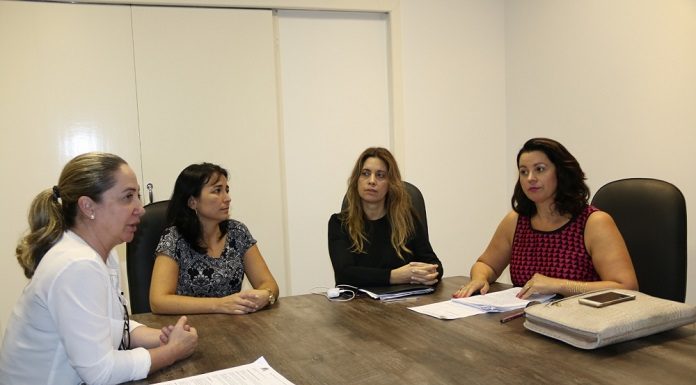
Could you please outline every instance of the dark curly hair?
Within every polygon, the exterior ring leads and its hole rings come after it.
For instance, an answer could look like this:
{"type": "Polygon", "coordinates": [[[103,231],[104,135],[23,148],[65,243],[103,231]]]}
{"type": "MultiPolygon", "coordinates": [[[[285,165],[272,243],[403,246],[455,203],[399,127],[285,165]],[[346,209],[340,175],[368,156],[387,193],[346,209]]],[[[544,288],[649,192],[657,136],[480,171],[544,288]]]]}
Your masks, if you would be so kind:
{"type": "MultiPolygon", "coordinates": [[[[167,210],[167,220],[168,226],[175,226],[181,235],[189,244],[193,249],[200,253],[206,253],[206,249],[202,246],[202,229],[201,224],[195,211],[189,207],[188,202],[191,197],[196,198],[200,197],[202,189],[212,178],[219,178],[221,175],[227,178],[228,174],[227,170],[218,165],[209,163],[203,163],[188,165],[179,175],[176,180],[174,188],[167,210]]],[[[223,221],[218,224],[223,237],[227,232],[228,221],[223,221]]]]}
{"type": "MultiPolygon", "coordinates": [[[[557,188],[554,200],[555,208],[561,215],[565,214],[578,215],[587,204],[590,196],[589,188],[585,182],[585,175],[575,157],[561,144],[554,140],[546,138],[534,138],[527,141],[519,151],[516,159],[518,168],[521,154],[536,151],[543,152],[556,167],[557,188]]],[[[527,197],[522,188],[518,177],[511,201],[512,209],[519,214],[530,217],[537,213],[536,205],[527,197]]]]}

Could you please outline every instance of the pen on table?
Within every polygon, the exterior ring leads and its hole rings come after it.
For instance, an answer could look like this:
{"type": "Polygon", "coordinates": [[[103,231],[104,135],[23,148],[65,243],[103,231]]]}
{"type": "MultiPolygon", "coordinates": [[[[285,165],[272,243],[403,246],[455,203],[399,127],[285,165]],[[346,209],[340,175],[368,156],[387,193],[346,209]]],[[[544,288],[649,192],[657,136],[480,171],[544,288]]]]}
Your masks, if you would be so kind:
{"type": "Polygon", "coordinates": [[[507,316],[500,319],[500,323],[506,323],[510,321],[521,317],[525,314],[524,310],[520,310],[522,311],[519,311],[507,316]]]}
{"type": "MultiPolygon", "coordinates": [[[[524,308],[517,312],[502,318],[499,323],[506,323],[510,321],[521,317],[525,315],[525,311],[524,308]]],[[[525,308],[528,307],[536,305],[540,303],[539,301],[529,301],[525,306],[525,308]]]]}

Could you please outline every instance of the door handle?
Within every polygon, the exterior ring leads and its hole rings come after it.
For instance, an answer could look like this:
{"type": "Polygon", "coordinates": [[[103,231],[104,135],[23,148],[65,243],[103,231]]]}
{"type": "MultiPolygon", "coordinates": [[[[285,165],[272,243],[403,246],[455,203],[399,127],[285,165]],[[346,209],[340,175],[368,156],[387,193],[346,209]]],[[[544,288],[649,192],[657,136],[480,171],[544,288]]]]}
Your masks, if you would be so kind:
{"type": "Polygon", "coordinates": [[[146,187],[148,191],[149,200],[149,204],[153,203],[153,184],[151,183],[147,183],[146,187]]]}

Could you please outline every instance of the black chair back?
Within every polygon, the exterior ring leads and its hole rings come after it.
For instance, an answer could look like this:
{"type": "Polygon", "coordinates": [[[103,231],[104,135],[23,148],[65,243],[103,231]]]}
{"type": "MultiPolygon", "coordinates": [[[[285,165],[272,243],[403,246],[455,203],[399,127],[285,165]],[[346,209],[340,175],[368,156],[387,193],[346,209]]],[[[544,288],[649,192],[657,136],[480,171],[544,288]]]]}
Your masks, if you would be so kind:
{"type": "Polygon", "coordinates": [[[592,205],[610,214],[613,218],[625,241],[633,263],[641,292],[654,296],[681,302],[685,302],[687,271],[686,205],[684,197],[678,188],[667,182],[655,179],[643,178],[629,178],[608,183],[597,191],[592,200],[592,205]]]}
{"type": "Polygon", "coordinates": [[[129,287],[131,312],[134,314],[150,312],[149,292],[155,256],[155,250],[166,224],[166,213],[169,200],[149,204],[145,206],[145,214],[141,217],[141,221],[132,241],[126,245],[127,275],[129,287]]]}
{"type": "MultiPolygon", "coordinates": [[[[408,194],[411,196],[412,206],[416,215],[424,227],[426,237],[429,237],[428,232],[426,209],[425,205],[424,198],[420,190],[414,185],[408,182],[403,181],[404,186],[408,194]]],[[[347,207],[347,200],[345,196],[342,203],[341,211],[347,207]]]]}

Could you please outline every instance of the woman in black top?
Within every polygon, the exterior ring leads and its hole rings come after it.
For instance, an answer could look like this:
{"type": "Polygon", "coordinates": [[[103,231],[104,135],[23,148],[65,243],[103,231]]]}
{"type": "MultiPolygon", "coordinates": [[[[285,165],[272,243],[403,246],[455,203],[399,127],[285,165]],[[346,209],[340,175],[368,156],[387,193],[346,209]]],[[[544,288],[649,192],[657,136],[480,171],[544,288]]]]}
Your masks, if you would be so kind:
{"type": "Polygon", "coordinates": [[[336,284],[347,284],[360,287],[371,286],[383,286],[395,284],[420,284],[435,285],[443,275],[442,265],[433,251],[422,223],[414,215],[410,197],[406,191],[393,155],[386,149],[373,147],[365,150],[357,160],[348,182],[349,186],[346,195],[347,205],[340,213],[332,215],[329,222],[329,251],[334,271],[336,284]]]}

